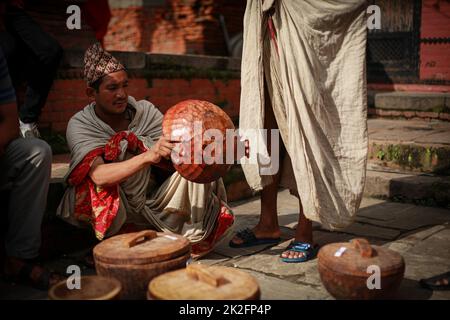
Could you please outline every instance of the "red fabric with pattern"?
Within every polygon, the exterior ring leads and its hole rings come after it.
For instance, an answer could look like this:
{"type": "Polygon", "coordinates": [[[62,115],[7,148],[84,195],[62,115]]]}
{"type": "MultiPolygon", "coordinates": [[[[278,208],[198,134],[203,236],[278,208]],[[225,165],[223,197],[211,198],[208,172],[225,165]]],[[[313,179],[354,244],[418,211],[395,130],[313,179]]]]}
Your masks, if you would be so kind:
{"type": "Polygon", "coordinates": [[[193,245],[192,246],[192,257],[197,258],[203,256],[210,252],[225,233],[234,223],[234,216],[231,210],[223,204],[222,204],[220,209],[221,211],[217,221],[214,229],[210,235],[205,239],[193,245]]]}
{"type": "Polygon", "coordinates": [[[117,159],[121,153],[120,147],[120,143],[123,139],[128,141],[128,146],[127,150],[136,153],[145,152],[147,149],[134,133],[122,131],[113,136],[104,147],[100,147],[90,151],[78,165],[74,169],[69,176],[68,183],[75,186],[75,209],[74,214],[76,219],[90,223],[94,229],[97,238],[101,241],[117,214],[119,206],[119,185],[104,187],[96,186],[90,177],[89,172],[96,157],[101,156],[107,161],[113,161],[117,159]]]}

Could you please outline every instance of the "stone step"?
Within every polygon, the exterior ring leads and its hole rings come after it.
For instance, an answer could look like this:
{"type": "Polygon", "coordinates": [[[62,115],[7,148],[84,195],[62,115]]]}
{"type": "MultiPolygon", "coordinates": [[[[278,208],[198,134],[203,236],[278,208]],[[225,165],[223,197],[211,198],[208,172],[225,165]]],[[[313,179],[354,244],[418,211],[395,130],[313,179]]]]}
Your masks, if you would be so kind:
{"type": "Polygon", "coordinates": [[[388,199],[401,202],[412,203],[420,205],[450,208],[450,177],[444,176],[438,176],[423,174],[391,172],[374,170],[368,169],[366,175],[366,179],[364,196],[384,199],[388,199]]]}
{"type": "Polygon", "coordinates": [[[370,164],[391,169],[415,172],[419,172],[434,173],[442,175],[450,175],[450,123],[441,121],[403,120],[373,119],[369,119],[368,123],[369,141],[369,152],[368,159],[370,164]]]}
{"type": "Polygon", "coordinates": [[[406,119],[417,118],[436,119],[450,121],[450,93],[435,93],[413,92],[403,92],[399,91],[389,92],[382,92],[370,90],[368,92],[368,99],[369,115],[394,118],[408,118],[406,119]]]}

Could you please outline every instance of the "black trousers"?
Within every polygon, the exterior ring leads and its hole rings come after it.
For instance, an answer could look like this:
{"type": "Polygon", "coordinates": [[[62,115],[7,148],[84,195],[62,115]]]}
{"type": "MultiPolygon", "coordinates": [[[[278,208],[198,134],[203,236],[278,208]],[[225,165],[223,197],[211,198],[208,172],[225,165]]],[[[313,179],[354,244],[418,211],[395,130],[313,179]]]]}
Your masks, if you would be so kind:
{"type": "Polygon", "coordinates": [[[0,44],[8,60],[8,66],[13,83],[15,86],[26,81],[26,89],[24,103],[19,106],[19,116],[21,121],[25,123],[36,122],[46,101],[58,67],[61,60],[63,51],[58,42],[48,34],[23,10],[15,8],[9,7],[6,12],[5,21],[6,32],[0,36],[0,44]]]}

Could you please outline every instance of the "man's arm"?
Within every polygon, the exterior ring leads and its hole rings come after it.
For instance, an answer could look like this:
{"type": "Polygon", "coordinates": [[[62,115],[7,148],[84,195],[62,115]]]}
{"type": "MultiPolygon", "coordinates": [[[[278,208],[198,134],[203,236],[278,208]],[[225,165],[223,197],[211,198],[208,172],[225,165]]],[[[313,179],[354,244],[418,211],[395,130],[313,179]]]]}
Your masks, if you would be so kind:
{"type": "Polygon", "coordinates": [[[153,164],[158,164],[162,158],[168,158],[174,146],[167,138],[161,137],[153,147],[147,151],[130,159],[121,162],[105,164],[101,158],[97,158],[94,162],[89,173],[90,177],[95,184],[99,186],[108,186],[115,185],[122,182],[137,172],[153,164]]]}
{"type": "Polygon", "coordinates": [[[0,47],[0,156],[1,156],[9,143],[16,138],[19,137],[19,121],[14,88],[12,86],[7,66],[7,62],[0,47]]]}

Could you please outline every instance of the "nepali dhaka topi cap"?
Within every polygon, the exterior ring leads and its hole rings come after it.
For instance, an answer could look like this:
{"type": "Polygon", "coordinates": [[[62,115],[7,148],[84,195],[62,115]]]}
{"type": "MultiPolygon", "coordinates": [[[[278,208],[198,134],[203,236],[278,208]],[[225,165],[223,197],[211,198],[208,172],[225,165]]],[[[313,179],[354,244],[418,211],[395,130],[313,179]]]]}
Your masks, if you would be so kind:
{"type": "Polygon", "coordinates": [[[90,85],[94,83],[97,80],[108,74],[122,70],[126,69],[119,61],[108,52],[103,49],[99,43],[95,43],[90,47],[87,50],[84,57],[84,75],[86,82],[90,85]]]}

